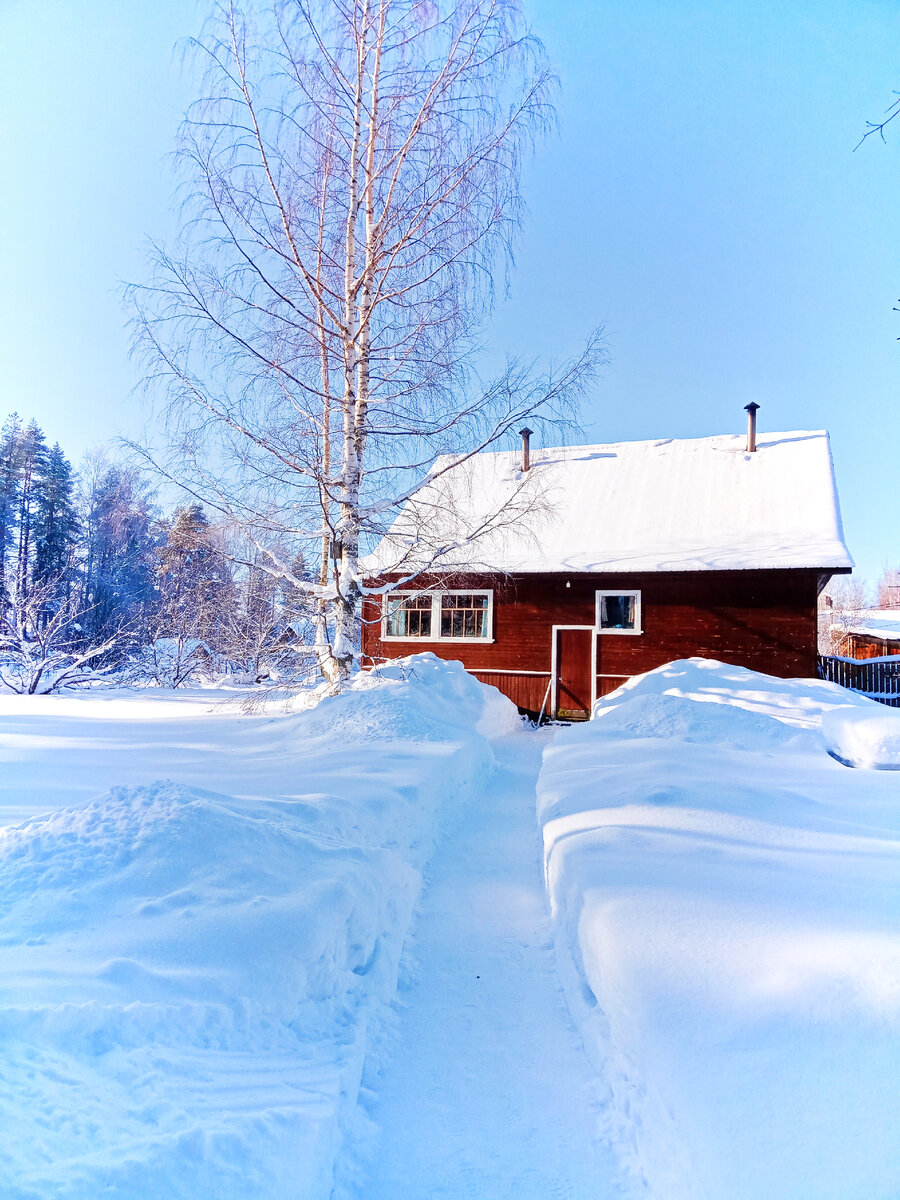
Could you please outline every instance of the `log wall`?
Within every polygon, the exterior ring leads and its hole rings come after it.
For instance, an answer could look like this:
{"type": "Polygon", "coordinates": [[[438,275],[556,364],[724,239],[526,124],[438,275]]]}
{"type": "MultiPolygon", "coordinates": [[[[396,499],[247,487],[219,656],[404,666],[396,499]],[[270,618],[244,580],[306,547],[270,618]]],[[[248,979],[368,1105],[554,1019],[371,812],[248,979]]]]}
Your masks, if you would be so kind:
{"type": "MultiPolygon", "coordinates": [[[[450,587],[494,588],[494,639],[492,643],[381,641],[380,598],[370,597],[364,602],[363,665],[428,650],[443,658],[458,660],[484,680],[500,688],[523,709],[538,712],[550,677],[552,625],[595,625],[595,592],[599,589],[641,592],[643,633],[636,635],[606,633],[597,636],[596,694],[609,692],[628,678],[676,659],[700,655],[783,677],[807,677],[816,675],[817,573],[814,569],[773,571],[665,572],[623,576],[546,574],[511,577],[454,577],[450,587]]],[[[417,580],[418,587],[440,586],[440,579],[417,580]]]]}

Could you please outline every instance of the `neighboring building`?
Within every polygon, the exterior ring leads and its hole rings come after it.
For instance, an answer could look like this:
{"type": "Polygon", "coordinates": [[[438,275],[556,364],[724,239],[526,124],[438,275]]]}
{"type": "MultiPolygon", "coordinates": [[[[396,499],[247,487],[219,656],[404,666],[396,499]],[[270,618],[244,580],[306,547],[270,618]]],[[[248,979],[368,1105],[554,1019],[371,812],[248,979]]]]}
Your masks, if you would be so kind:
{"type": "Polygon", "coordinates": [[[831,628],[835,654],[859,660],[900,655],[900,608],[879,608],[863,610],[852,614],[835,613],[831,628]]]}
{"type": "Polygon", "coordinates": [[[700,655],[788,677],[816,674],[817,596],[831,576],[853,568],[843,537],[828,437],[824,432],[791,432],[755,437],[755,405],[749,435],[545,449],[529,457],[526,430],[521,453],[480,453],[462,461],[443,457],[366,563],[367,587],[387,589],[363,601],[363,665],[426,650],[461,662],[479,678],[498,687],[525,711],[575,717],[588,715],[593,701],[632,676],[675,659],[700,655]]]}

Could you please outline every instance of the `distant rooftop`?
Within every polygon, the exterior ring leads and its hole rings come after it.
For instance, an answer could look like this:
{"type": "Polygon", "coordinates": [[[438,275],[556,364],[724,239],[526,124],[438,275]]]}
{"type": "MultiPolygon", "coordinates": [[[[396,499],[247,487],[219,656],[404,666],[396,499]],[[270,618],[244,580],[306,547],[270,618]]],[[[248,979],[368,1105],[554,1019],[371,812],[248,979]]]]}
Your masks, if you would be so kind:
{"type": "Polygon", "coordinates": [[[889,641],[900,641],[900,608],[877,608],[856,612],[851,614],[835,612],[832,629],[843,634],[854,634],[889,641]]]}
{"type": "Polygon", "coordinates": [[[726,435],[686,440],[647,441],[531,450],[531,469],[523,475],[520,451],[485,452],[463,461],[445,456],[436,461],[428,479],[363,566],[367,573],[430,569],[521,572],[639,572],[793,568],[846,569],[854,565],[844,541],[828,435],[824,431],[760,434],[757,453],[747,453],[744,436],[726,435]]]}

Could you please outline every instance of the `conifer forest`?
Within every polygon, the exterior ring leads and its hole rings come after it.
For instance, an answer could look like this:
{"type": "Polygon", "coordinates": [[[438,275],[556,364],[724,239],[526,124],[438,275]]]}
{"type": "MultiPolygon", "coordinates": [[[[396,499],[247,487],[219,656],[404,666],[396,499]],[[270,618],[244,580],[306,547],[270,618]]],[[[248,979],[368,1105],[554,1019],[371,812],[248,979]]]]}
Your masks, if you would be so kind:
{"type": "Polygon", "coordinates": [[[299,592],[260,570],[250,550],[240,544],[196,502],[183,503],[164,513],[154,483],[140,467],[100,452],[88,454],[76,472],[59,443],[50,444],[37,422],[12,413],[3,424],[0,442],[0,678],[11,690],[39,694],[103,680],[179,686],[213,676],[272,683],[305,674],[304,600],[299,592]]]}

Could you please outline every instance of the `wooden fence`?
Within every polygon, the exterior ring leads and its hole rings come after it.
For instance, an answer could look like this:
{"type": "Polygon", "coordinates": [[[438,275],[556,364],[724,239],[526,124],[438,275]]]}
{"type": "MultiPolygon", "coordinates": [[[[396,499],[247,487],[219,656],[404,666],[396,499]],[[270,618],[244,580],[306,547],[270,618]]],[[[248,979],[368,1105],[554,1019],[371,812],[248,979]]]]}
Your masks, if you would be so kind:
{"type": "Polygon", "coordinates": [[[820,677],[865,695],[879,702],[892,707],[900,707],[900,655],[860,660],[841,657],[819,655],[818,660],[818,669],[820,677]]]}

